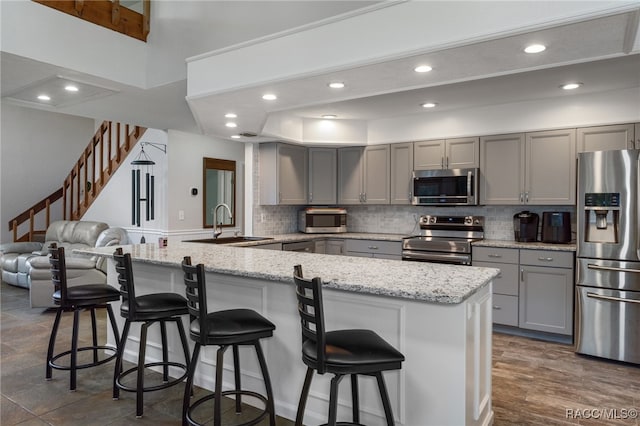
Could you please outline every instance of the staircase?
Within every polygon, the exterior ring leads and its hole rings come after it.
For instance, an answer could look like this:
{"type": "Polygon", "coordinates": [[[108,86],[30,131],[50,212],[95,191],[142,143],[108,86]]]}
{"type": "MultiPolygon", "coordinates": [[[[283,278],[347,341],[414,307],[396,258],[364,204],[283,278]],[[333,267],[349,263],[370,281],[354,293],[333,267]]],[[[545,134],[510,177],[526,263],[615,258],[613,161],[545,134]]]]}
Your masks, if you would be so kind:
{"type": "Polygon", "coordinates": [[[79,220],[97,198],[102,190],[147,129],[143,127],[104,121],[100,126],[59,189],[9,221],[9,230],[13,232],[13,242],[42,240],[50,223],[50,210],[53,204],[61,200],[62,211],[62,218],[66,220],[79,220]],[[41,222],[44,214],[44,230],[34,230],[36,222],[41,222]],[[23,229],[28,227],[27,232],[23,229]]]}

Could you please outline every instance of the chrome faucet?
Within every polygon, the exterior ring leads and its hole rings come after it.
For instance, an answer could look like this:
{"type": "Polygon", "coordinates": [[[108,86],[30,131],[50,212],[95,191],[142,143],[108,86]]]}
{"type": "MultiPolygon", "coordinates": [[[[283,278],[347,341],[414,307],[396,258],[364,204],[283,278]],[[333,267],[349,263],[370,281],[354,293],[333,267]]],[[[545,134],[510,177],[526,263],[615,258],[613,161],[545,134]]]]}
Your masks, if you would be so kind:
{"type": "Polygon", "coordinates": [[[229,218],[232,218],[232,213],[228,205],[224,204],[225,203],[220,203],[214,208],[213,213],[213,217],[214,221],[213,226],[213,231],[214,229],[213,235],[214,239],[218,238],[222,233],[222,222],[221,220],[218,227],[217,215],[217,212],[220,207],[225,207],[229,215],[229,218]]]}

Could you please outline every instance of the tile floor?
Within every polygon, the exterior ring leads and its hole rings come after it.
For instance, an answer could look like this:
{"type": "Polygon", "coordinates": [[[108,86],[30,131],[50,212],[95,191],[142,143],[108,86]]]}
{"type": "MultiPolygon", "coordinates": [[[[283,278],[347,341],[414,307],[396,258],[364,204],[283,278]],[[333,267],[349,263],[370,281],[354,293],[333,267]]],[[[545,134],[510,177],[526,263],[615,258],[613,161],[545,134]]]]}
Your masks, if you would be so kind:
{"type": "MultiPolygon", "coordinates": [[[[68,392],[68,373],[54,370],[53,381],[44,381],[44,360],[50,329],[54,316],[52,312],[28,308],[28,291],[1,283],[0,292],[1,303],[0,322],[0,379],[1,383],[0,426],[71,425],[180,425],[181,400],[183,387],[179,386],[145,395],[145,410],[143,419],[135,419],[135,396],[123,391],[118,402],[111,399],[111,385],[112,363],[81,371],[78,377],[78,391],[68,392]]],[[[494,425],[560,425],[575,424],[598,425],[640,425],[637,419],[580,419],[567,417],[567,409],[582,415],[598,414],[597,409],[618,410],[619,417],[623,417],[623,410],[636,410],[640,408],[640,367],[605,361],[573,354],[570,346],[495,333],[493,341],[493,406],[495,414],[494,425]]],[[[71,315],[66,315],[60,330],[61,337],[70,335],[71,315]]],[[[229,400],[229,410],[225,411],[227,421],[238,421],[229,400]]],[[[278,425],[293,425],[289,420],[278,418],[278,425]]],[[[197,389],[197,396],[206,391],[197,389]]]]}

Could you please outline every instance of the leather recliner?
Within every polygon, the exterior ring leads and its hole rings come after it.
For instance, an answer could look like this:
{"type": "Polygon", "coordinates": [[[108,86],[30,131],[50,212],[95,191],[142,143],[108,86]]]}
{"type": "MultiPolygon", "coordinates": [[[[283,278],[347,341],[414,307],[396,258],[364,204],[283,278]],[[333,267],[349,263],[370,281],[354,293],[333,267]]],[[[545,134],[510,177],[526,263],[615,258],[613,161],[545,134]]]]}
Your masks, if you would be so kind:
{"type": "Polygon", "coordinates": [[[110,229],[106,223],[89,221],[69,221],[63,220],[51,223],[46,233],[44,243],[30,242],[10,243],[0,245],[2,274],[2,280],[13,285],[29,288],[31,307],[53,307],[50,266],[47,254],[49,245],[54,242],[60,247],[65,247],[67,254],[67,273],[68,285],[95,283],[106,283],[106,267],[105,258],[98,256],[90,256],[72,253],[74,249],[81,248],[114,246],[128,243],[128,235],[124,229],[115,227],[110,229]]]}

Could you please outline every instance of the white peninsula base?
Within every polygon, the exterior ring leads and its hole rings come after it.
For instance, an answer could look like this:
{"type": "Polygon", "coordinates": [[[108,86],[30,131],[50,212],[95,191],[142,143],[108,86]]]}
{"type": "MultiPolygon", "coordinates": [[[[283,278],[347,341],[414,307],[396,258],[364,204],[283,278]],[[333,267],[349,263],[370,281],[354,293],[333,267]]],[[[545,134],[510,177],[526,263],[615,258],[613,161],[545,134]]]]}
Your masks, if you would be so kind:
{"type": "MultiPolygon", "coordinates": [[[[346,328],[366,328],[374,330],[403,353],[406,358],[401,371],[384,373],[397,425],[417,426],[436,425],[489,425],[494,418],[491,403],[491,282],[459,304],[444,304],[329,289],[323,290],[327,330],[346,328]]],[[[293,283],[281,282],[209,272],[206,276],[210,311],[242,307],[254,309],[276,324],[274,337],[262,340],[274,390],[276,411],[279,416],[294,419],[306,369],[301,359],[300,327],[293,283]]],[[[167,266],[135,261],[133,265],[137,294],[169,291],[184,294],[183,274],[179,266],[167,266]]],[[[327,421],[330,375],[315,375],[306,409],[305,424],[319,424],[327,421]]],[[[372,426],[385,424],[382,407],[374,378],[363,377],[360,383],[361,422],[372,426]]],[[[264,389],[254,351],[247,348],[240,351],[243,387],[263,393],[264,389]]],[[[214,387],[215,346],[202,351],[195,381],[197,385],[210,389],[214,387]]],[[[347,381],[340,388],[338,419],[351,420],[351,395],[347,381]]],[[[148,359],[160,360],[159,330],[151,328],[147,352],[148,359]]],[[[124,358],[136,362],[139,330],[133,328],[124,358]]],[[[182,358],[178,335],[170,335],[170,354],[177,360],[182,358]]],[[[232,359],[226,359],[224,387],[231,389],[233,382],[232,359]]],[[[117,276],[112,259],[109,259],[108,282],[117,287],[117,276]]],[[[185,316],[185,327],[189,319],[185,316]]]]}

